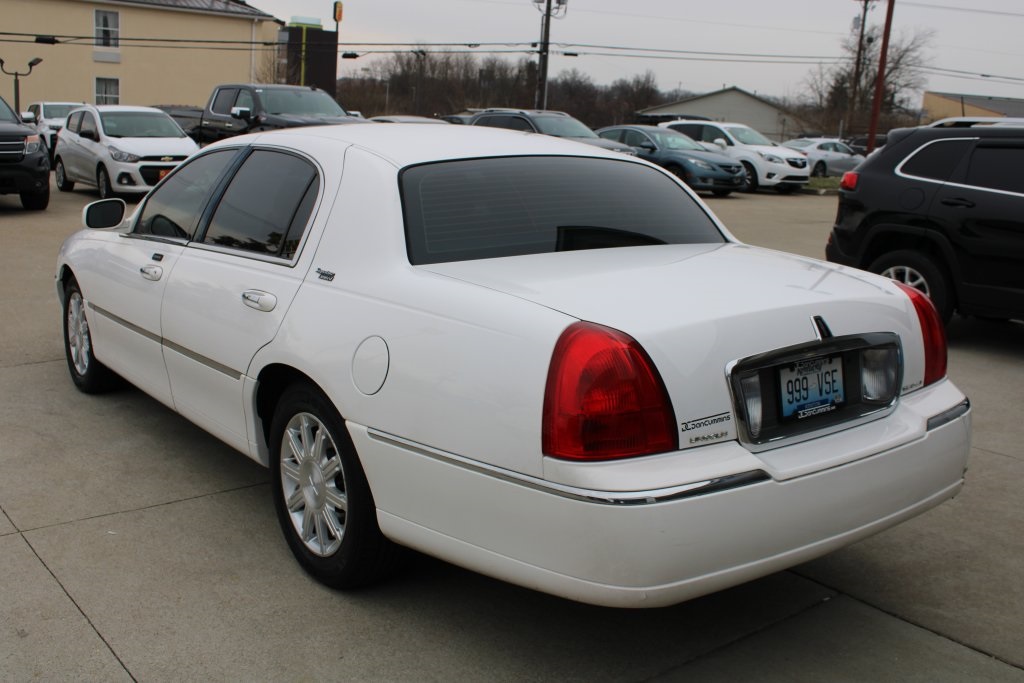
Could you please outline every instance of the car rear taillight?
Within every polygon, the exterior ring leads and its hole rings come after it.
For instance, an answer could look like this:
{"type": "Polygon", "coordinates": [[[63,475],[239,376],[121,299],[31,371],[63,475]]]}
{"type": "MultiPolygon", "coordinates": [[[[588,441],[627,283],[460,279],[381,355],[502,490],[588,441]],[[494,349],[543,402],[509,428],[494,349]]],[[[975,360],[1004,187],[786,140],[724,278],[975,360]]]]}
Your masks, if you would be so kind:
{"type": "Polygon", "coordinates": [[[859,173],[855,171],[849,171],[844,173],[840,182],[840,189],[850,191],[856,190],[859,178],[859,173]]]}
{"type": "Polygon", "coordinates": [[[925,362],[924,385],[930,385],[946,376],[947,366],[947,342],[943,324],[937,311],[929,298],[921,291],[904,283],[896,282],[899,287],[909,296],[914,306],[920,323],[924,347],[925,362]]]}
{"type": "Polygon", "coordinates": [[[578,322],[567,328],[556,343],[548,373],[543,409],[542,450],[546,455],[573,460],[604,460],[653,454],[679,449],[673,410],[664,383],[647,353],[633,338],[617,330],[586,322],[578,322]]]}

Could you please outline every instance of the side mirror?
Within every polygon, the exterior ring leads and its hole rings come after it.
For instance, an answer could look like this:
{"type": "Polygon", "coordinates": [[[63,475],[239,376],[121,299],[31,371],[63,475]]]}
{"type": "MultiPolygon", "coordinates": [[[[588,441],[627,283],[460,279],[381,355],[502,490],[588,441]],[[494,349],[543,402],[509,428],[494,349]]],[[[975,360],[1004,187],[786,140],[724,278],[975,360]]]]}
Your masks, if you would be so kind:
{"type": "Polygon", "coordinates": [[[36,122],[36,115],[32,112],[26,111],[21,113],[21,118],[24,123],[28,124],[32,124],[36,122]]]}
{"type": "Polygon", "coordinates": [[[87,139],[96,142],[98,141],[98,135],[95,131],[89,130],[82,130],[79,134],[81,138],[87,139]]]}
{"type": "Polygon", "coordinates": [[[242,120],[249,121],[251,117],[251,109],[246,107],[232,107],[230,114],[232,118],[240,119],[242,120]]]}
{"type": "Polygon", "coordinates": [[[647,152],[652,152],[657,151],[657,148],[653,142],[647,140],[643,140],[637,147],[638,149],[643,150],[647,152]]]}
{"type": "Polygon", "coordinates": [[[725,150],[728,145],[727,141],[723,138],[717,138],[712,142],[719,148],[725,150]]]}
{"type": "Polygon", "coordinates": [[[126,204],[124,200],[117,198],[113,198],[93,202],[84,207],[82,215],[83,227],[95,229],[102,229],[116,227],[122,223],[126,212],[126,204]]]}

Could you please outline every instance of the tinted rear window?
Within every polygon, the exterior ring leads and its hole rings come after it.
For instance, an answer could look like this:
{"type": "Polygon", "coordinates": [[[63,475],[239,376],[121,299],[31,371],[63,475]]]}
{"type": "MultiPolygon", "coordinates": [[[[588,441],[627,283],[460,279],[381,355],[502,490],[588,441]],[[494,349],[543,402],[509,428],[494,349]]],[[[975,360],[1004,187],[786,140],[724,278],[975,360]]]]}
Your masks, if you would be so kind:
{"type": "Polygon", "coordinates": [[[658,170],[637,164],[607,159],[564,157],[513,157],[453,161],[406,168],[401,177],[408,255],[413,265],[585,249],[663,244],[720,243],[725,240],[707,214],[684,190],[658,170]]]}
{"type": "Polygon", "coordinates": [[[935,141],[920,148],[907,159],[901,166],[899,170],[904,174],[917,177],[945,181],[950,177],[964,156],[974,143],[968,139],[950,139],[935,141]]]}

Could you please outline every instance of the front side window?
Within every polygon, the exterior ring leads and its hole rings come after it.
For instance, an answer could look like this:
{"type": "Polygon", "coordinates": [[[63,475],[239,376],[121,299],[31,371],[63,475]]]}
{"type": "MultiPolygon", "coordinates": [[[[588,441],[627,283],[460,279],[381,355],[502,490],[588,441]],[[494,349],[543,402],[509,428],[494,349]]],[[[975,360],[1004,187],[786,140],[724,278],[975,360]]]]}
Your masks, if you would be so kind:
{"type": "Polygon", "coordinates": [[[84,112],[81,123],[80,134],[84,136],[88,134],[92,134],[98,138],[98,135],[95,118],[90,112],[84,112]]]}
{"type": "Polygon", "coordinates": [[[211,110],[215,113],[229,115],[238,93],[238,88],[221,88],[217,93],[211,106],[211,110]]]}
{"type": "Polygon", "coordinates": [[[313,208],[319,187],[317,171],[309,162],[290,154],[266,150],[256,150],[247,158],[231,181],[214,213],[202,242],[289,259],[295,255],[313,208]]]}
{"type": "Polygon", "coordinates": [[[545,156],[472,159],[419,165],[403,170],[400,181],[403,201],[408,256],[413,265],[601,248],[722,242],[726,241],[710,218],[688,194],[662,172],[639,164],[608,159],[545,156]]]}
{"type": "Polygon", "coordinates": [[[75,133],[79,133],[81,127],[81,123],[85,112],[79,111],[72,114],[68,117],[67,125],[66,126],[68,130],[75,133]]]}
{"type": "Polygon", "coordinates": [[[225,149],[199,156],[180,168],[148,197],[134,229],[134,234],[183,239],[190,238],[198,225],[201,216],[223,173],[238,153],[238,149],[225,149]]]}
{"type": "Polygon", "coordinates": [[[117,11],[95,10],[95,46],[115,48],[119,47],[119,14],[117,11]]]}
{"type": "Polygon", "coordinates": [[[119,79],[113,78],[96,78],[96,92],[95,103],[98,105],[113,104],[115,105],[120,103],[119,88],[119,79]]]}

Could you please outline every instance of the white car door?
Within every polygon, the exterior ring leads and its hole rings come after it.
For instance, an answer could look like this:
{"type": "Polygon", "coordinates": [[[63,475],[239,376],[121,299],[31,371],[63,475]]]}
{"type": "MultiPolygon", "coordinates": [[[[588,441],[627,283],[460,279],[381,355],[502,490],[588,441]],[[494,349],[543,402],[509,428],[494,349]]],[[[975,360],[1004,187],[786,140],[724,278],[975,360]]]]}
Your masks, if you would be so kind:
{"type": "Polygon", "coordinates": [[[273,338],[304,277],[296,259],[320,190],[320,173],[310,161],[290,153],[257,149],[246,158],[228,185],[201,235],[184,250],[172,273],[163,299],[162,318],[165,354],[175,409],[229,444],[244,451],[249,447],[242,398],[246,372],[255,353],[273,338]]]}
{"type": "Polygon", "coordinates": [[[220,175],[237,154],[237,149],[203,156],[183,167],[147,199],[139,211],[130,233],[110,234],[107,248],[98,251],[94,270],[76,273],[90,306],[90,324],[93,328],[99,358],[135,385],[168,405],[174,405],[164,360],[161,324],[161,304],[169,277],[199,221],[200,215],[220,175]]]}
{"type": "Polygon", "coordinates": [[[73,141],[74,155],[70,169],[73,179],[92,184],[97,184],[96,165],[102,154],[101,134],[99,128],[99,122],[91,111],[86,111],[83,116],[78,135],[73,141]]]}

